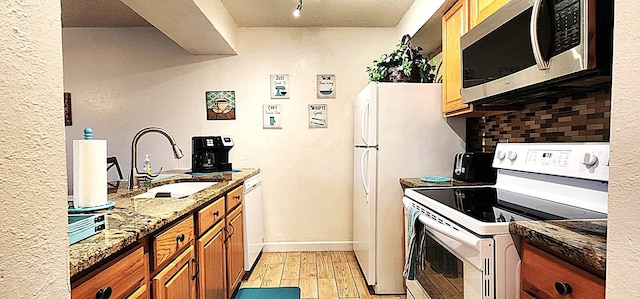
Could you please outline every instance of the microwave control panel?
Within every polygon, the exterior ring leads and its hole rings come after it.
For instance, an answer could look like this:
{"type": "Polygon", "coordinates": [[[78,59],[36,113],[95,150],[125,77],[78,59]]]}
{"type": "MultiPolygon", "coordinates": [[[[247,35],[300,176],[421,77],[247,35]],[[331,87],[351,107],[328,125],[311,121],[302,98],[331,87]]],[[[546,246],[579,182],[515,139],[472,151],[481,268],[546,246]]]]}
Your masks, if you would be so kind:
{"type": "Polygon", "coordinates": [[[555,0],[553,11],[555,23],[554,34],[554,50],[555,54],[558,54],[573,48],[580,44],[581,29],[580,6],[581,0],[555,0]]]}

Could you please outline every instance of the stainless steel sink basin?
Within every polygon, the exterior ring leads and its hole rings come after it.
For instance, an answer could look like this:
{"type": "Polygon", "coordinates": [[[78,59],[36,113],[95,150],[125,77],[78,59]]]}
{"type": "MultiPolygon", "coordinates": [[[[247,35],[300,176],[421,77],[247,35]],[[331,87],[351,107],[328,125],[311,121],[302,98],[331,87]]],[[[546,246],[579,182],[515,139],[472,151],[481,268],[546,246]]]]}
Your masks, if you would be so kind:
{"type": "Polygon", "coordinates": [[[187,197],[193,194],[211,186],[217,184],[217,182],[181,182],[177,183],[168,184],[152,188],[143,193],[133,197],[136,198],[152,198],[161,197],[182,198],[187,197]]]}

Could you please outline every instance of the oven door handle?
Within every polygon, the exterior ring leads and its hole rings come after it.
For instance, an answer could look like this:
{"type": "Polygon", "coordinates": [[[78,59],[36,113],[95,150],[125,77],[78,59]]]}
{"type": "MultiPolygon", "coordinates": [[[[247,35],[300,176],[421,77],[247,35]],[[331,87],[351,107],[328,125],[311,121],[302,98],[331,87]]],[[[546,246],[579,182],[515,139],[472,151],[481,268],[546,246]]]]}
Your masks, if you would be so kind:
{"type": "Polygon", "coordinates": [[[474,248],[480,252],[480,247],[481,239],[466,233],[461,232],[450,227],[440,223],[434,220],[423,214],[418,216],[419,221],[429,228],[433,230],[451,238],[456,241],[461,243],[469,247],[474,248]]]}

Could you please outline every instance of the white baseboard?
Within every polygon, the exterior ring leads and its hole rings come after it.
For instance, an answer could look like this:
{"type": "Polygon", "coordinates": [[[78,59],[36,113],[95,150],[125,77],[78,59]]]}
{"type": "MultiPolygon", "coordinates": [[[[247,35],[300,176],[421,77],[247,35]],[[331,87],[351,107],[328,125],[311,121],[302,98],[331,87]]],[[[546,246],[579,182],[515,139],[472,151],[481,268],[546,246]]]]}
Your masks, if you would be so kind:
{"type": "Polygon", "coordinates": [[[308,251],[353,251],[353,241],[321,241],[319,242],[265,242],[263,252],[285,252],[308,251]]]}

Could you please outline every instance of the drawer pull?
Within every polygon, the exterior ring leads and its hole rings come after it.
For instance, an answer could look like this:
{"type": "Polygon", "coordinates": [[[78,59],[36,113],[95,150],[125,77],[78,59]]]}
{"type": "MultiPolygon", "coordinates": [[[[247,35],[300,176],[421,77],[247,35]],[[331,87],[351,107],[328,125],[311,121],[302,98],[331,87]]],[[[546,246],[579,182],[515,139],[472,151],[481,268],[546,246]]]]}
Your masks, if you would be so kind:
{"type": "Polygon", "coordinates": [[[559,295],[568,295],[572,293],[572,288],[569,283],[561,282],[556,282],[555,284],[555,288],[559,295]]]}
{"type": "Polygon", "coordinates": [[[177,234],[176,240],[179,242],[184,242],[185,238],[185,235],[183,234],[179,234],[178,236],[177,234]]]}
{"type": "Polygon", "coordinates": [[[234,199],[237,201],[241,200],[240,199],[240,197],[241,196],[238,195],[234,196],[234,199]]]}
{"type": "Polygon", "coordinates": [[[107,287],[104,289],[99,289],[96,294],[95,298],[98,299],[109,299],[112,294],[112,289],[111,287],[107,287]]]}
{"type": "Polygon", "coordinates": [[[192,280],[196,280],[198,273],[199,275],[200,269],[199,264],[195,258],[191,258],[193,259],[191,260],[194,265],[195,265],[196,269],[195,268],[195,273],[192,277],[192,280]]]}
{"type": "Polygon", "coordinates": [[[215,211],[213,214],[214,217],[218,217],[220,214],[220,212],[219,211],[215,211]]]}
{"type": "Polygon", "coordinates": [[[232,229],[232,231],[229,235],[228,238],[231,238],[235,232],[235,228],[234,227],[230,222],[229,225],[232,229]]]}

